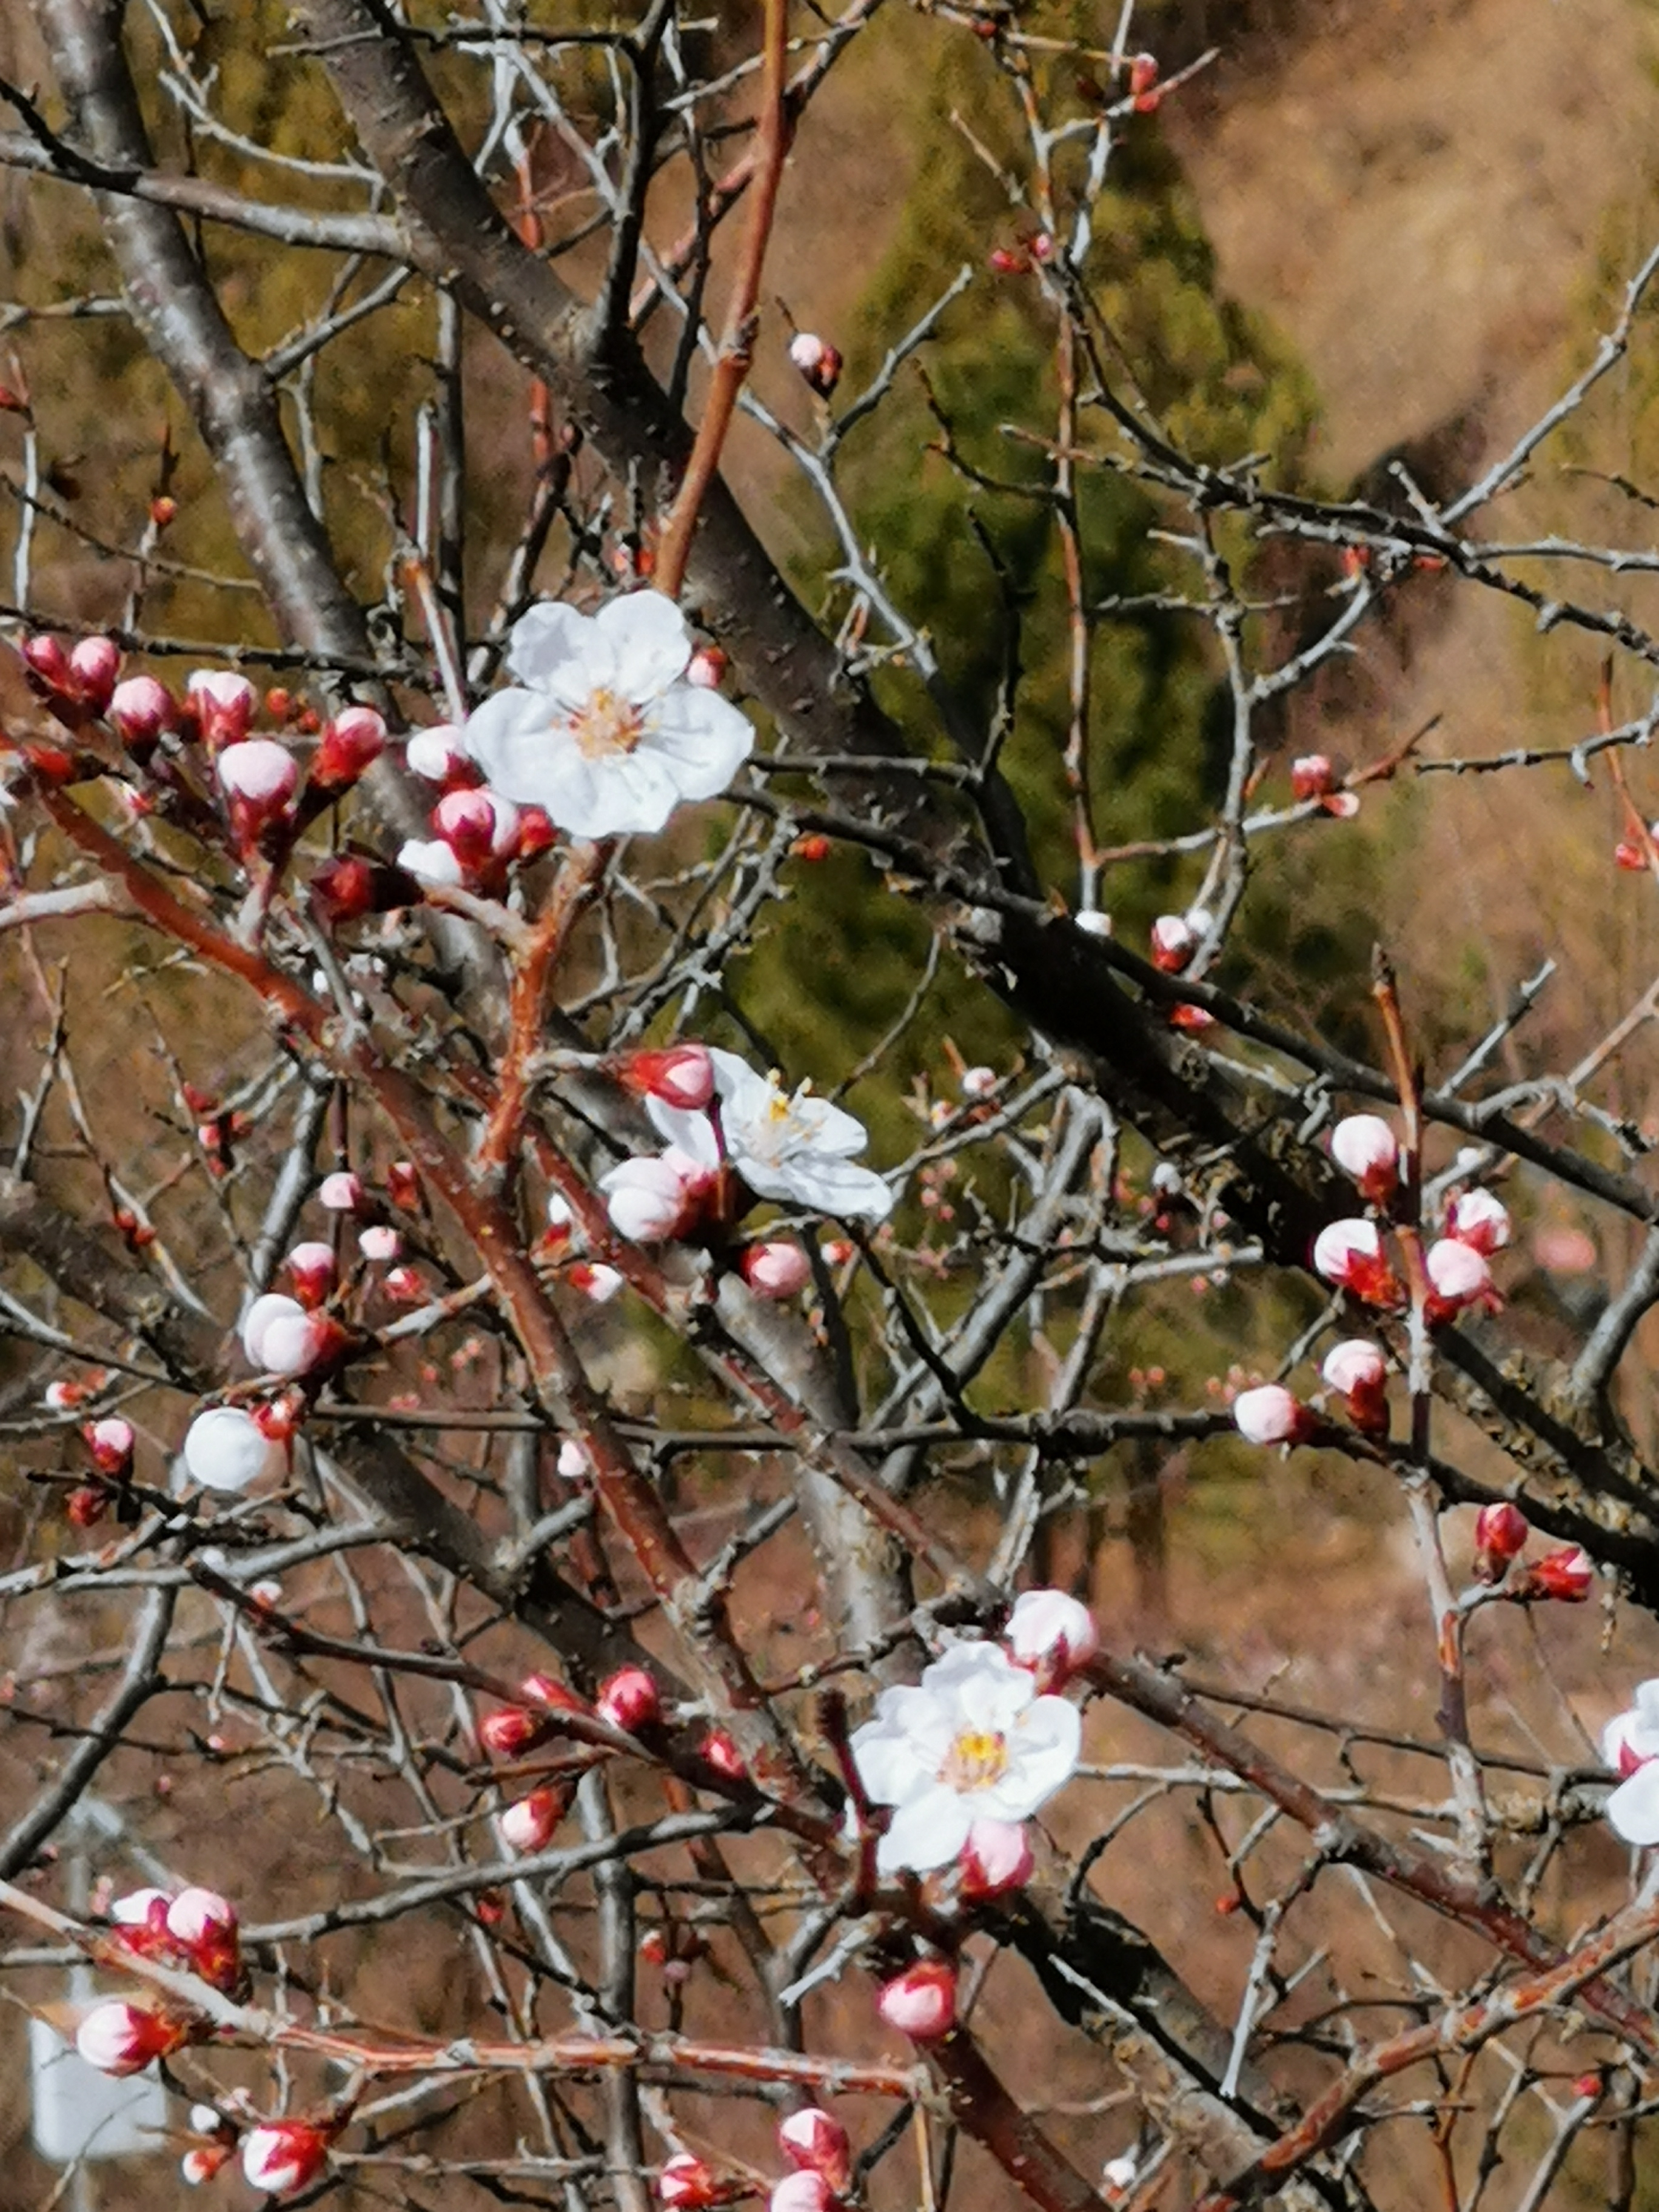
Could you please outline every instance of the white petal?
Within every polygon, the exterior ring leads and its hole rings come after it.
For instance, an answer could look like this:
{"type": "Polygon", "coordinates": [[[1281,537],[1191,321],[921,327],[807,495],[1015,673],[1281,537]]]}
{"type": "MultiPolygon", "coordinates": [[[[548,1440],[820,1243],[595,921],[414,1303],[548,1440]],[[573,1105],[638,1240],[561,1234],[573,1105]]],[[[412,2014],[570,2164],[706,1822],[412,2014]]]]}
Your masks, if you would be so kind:
{"type": "Polygon", "coordinates": [[[1068,1780],[1076,1768],[1080,1748],[1081,1724],[1079,1711],[1063,1698],[1046,1697],[1036,1699],[1022,1717],[1009,1740],[1009,1765],[988,1794],[998,1798],[1004,1808],[995,1817],[1015,1820],[1025,1819],[1068,1780]]]}
{"type": "Polygon", "coordinates": [[[451,846],[441,838],[428,841],[407,840],[398,853],[398,866],[411,877],[436,884],[459,884],[462,878],[461,866],[451,846]]]}
{"type": "Polygon", "coordinates": [[[745,1181],[758,1196],[790,1200],[835,1218],[885,1219],[895,1200],[884,1180],[872,1170],[851,1161],[807,1155],[794,1157],[773,1168],[744,1158],[737,1161],[745,1181]]]}
{"type": "Polygon", "coordinates": [[[923,1688],[951,1708],[957,1726],[1000,1734],[1007,1733],[1035,1697],[1035,1685],[1030,1672],[1013,1664],[1000,1645],[988,1642],[967,1641],[954,1645],[923,1672],[923,1688]]]}
{"type": "Polygon", "coordinates": [[[509,687],[494,694],[469,716],[460,732],[466,753],[483,768],[489,787],[520,803],[543,803],[541,794],[549,761],[559,746],[574,749],[568,724],[556,706],[543,692],[509,687]]]}
{"type": "Polygon", "coordinates": [[[514,627],[507,664],[523,684],[550,696],[568,711],[581,707],[596,689],[616,687],[615,656],[599,623],[559,602],[544,602],[528,611],[514,627]]]}
{"type": "Polygon", "coordinates": [[[643,1101],[648,1118],[666,1144],[686,1154],[700,1168],[707,1171],[717,1170],[721,1163],[713,1126],[706,1112],[678,1108],[648,1094],[643,1101]]]}
{"type": "Polygon", "coordinates": [[[949,1863],[959,1854],[967,1839],[971,1823],[969,1799],[945,1785],[937,1785],[901,1807],[894,1814],[891,1826],[878,1844],[877,1863],[879,1872],[890,1873],[904,1867],[921,1873],[949,1863]]]}
{"type": "Polygon", "coordinates": [[[740,1055],[717,1047],[709,1047],[718,1093],[724,1105],[729,1106],[733,1123],[744,1121],[764,1110],[772,1091],[768,1079],[756,1072],[740,1055]]]}
{"type": "Polygon", "coordinates": [[[1605,1808],[1607,1819],[1622,1839],[1637,1845],[1659,1844],[1659,1760],[1644,1765],[1611,1793],[1605,1808]]]}
{"type": "Polygon", "coordinates": [[[949,1711],[923,1689],[905,1686],[883,1692],[875,1717],[854,1733],[851,1743],[859,1773],[874,1802],[901,1803],[932,1784],[949,1750],[953,1732],[949,1711]]]}
{"type": "Polygon", "coordinates": [[[592,627],[605,641],[613,671],[611,686],[632,702],[641,705],[656,700],[684,675],[693,650],[693,638],[676,604],[665,594],[645,589],[611,600],[599,611],[592,627]]]}
{"type": "Polygon", "coordinates": [[[678,684],[653,704],[646,718],[641,751],[654,751],[671,763],[683,795],[690,799],[709,799],[725,791],[753,749],[756,732],[747,717],[719,694],[678,684]]]}

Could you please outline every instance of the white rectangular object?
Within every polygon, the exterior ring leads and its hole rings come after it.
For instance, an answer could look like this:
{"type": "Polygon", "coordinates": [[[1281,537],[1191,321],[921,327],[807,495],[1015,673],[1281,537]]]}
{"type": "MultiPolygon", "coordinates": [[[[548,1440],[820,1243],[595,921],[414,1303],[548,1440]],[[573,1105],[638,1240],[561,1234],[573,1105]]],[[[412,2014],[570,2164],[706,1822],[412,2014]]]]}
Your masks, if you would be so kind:
{"type": "Polygon", "coordinates": [[[153,2069],[134,2076],[114,2077],[92,2067],[44,2021],[32,2017],[28,2021],[33,2144],[43,2159],[64,2166],[73,2161],[155,2154],[167,2148],[161,2134],[168,2121],[168,2094],[153,2069]]]}

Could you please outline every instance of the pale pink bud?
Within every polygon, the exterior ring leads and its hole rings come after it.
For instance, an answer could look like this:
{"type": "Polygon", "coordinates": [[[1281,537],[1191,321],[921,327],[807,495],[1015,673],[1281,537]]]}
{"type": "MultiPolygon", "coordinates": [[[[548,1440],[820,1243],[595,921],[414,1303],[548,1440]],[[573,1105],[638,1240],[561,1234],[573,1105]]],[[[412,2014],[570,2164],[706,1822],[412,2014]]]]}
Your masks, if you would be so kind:
{"type": "Polygon", "coordinates": [[[1348,1218],[1332,1223],[1321,1231],[1313,1246],[1312,1262],[1315,1271],[1326,1280],[1346,1288],[1367,1303],[1387,1305],[1399,1303],[1400,1287],[1382,1253],[1380,1236],[1375,1224],[1362,1218],[1348,1218]]]}
{"type": "Polygon", "coordinates": [[[659,1049],[642,1050],[629,1054],[616,1068],[621,1081],[636,1095],[654,1097],[673,1107],[696,1111],[708,1107],[714,1091],[714,1066],[708,1048],[699,1042],[686,1042],[659,1049]]]}
{"type": "Polygon", "coordinates": [[[1386,1399],[1387,1363],[1381,1348],[1369,1340],[1347,1340],[1333,1347],[1322,1366],[1322,1377],[1327,1387],[1344,1397],[1355,1425],[1367,1434],[1385,1434],[1389,1423],[1386,1399]]]}
{"type": "Polygon", "coordinates": [[[605,1195],[610,1218],[619,1235],[636,1242],[659,1242],[679,1235],[690,1223],[692,1194],[679,1170],[665,1157],[639,1158],[626,1159],[599,1179],[599,1188],[605,1195]]]}
{"type": "Polygon", "coordinates": [[[455,726],[447,723],[431,726],[411,733],[405,743],[404,760],[410,770],[429,782],[443,784],[468,765],[468,757],[460,740],[460,732],[455,726]]]}
{"type": "Polygon", "coordinates": [[[299,2120],[288,2119],[264,2122],[249,2131],[242,2143],[241,2161],[245,2177],[252,2187],[274,2196],[295,2195],[317,2179],[325,2166],[331,2131],[299,2120]]]}
{"type": "Polygon", "coordinates": [[[48,634],[38,633],[26,635],[18,649],[27,667],[42,683],[55,690],[63,691],[70,688],[71,680],[69,659],[59,640],[48,634]]]}
{"type": "Polygon", "coordinates": [[[1289,1390],[1279,1384],[1267,1384],[1240,1393],[1231,1408],[1237,1429],[1245,1440],[1259,1445],[1267,1446],[1299,1442],[1308,1433],[1310,1416],[1289,1390]]]}
{"type": "Polygon", "coordinates": [[[75,2042],[81,2058],[99,2070],[118,2077],[134,2074],[179,2048],[186,2039],[184,2028],[152,2011],[122,2001],[111,2001],[97,2005],[81,2020],[75,2042]]]}
{"type": "Polygon", "coordinates": [[[702,1758],[714,1771],[732,1782],[747,1779],[748,1770],[735,1741],[726,1730],[717,1728],[708,1730],[703,1738],[700,1748],[702,1758]]]}
{"type": "Polygon", "coordinates": [[[517,838],[519,811],[510,800],[481,789],[459,789],[447,793],[434,810],[432,823],[465,869],[482,868],[491,857],[509,848],[517,838]]]}
{"type": "Polygon", "coordinates": [[[331,1245],[313,1239],[296,1245],[289,1254],[285,1263],[294,1285],[295,1294],[300,1304],[308,1308],[319,1306],[328,1297],[337,1274],[337,1261],[331,1245]]]}
{"type": "Polygon", "coordinates": [[[252,1364],[261,1370],[270,1370],[271,1365],[264,1344],[266,1330],[276,1321],[305,1320],[305,1310],[293,1298],[280,1293],[264,1293],[252,1302],[241,1322],[239,1332],[246,1355],[252,1364]]]}
{"type": "Polygon", "coordinates": [[[427,1285],[418,1270],[411,1266],[402,1265],[390,1268],[382,1279],[380,1287],[385,1294],[397,1303],[416,1305],[425,1303],[428,1297],[427,1285]]]}
{"type": "Polygon", "coordinates": [[[1325,796],[1335,789],[1335,773],[1330,758],[1321,752],[1294,758],[1291,766],[1291,775],[1293,797],[1299,801],[1325,796]]]}
{"type": "Polygon", "coordinates": [[[187,692],[195,707],[204,741],[212,748],[231,744],[244,738],[251,724],[257,701],[254,686],[245,678],[227,671],[197,671],[187,678],[187,692]]]}
{"type": "Polygon", "coordinates": [[[1013,1662],[1036,1674],[1043,1690],[1060,1687],[1071,1674],[1097,1655],[1100,1642],[1098,1629],[1088,1607],[1074,1596],[1056,1589],[1040,1589],[1022,1592],[1016,1600],[1004,1634],[1007,1647],[1013,1662]]]}
{"type": "Polygon", "coordinates": [[[317,1194],[322,1206],[329,1211],[351,1212],[361,1208],[363,1197],[363,1187],[360,1178],[354,1173],[348,1171],[336,1171],[324,1177],[317,1194]]]}
{"type": "Polygon", "coordinates": [[[120,666],[121,653],[115,641],[105,635],[93,635],[79,640],[69,655],[70,672],[76,694],[96,712],[101,713],[111,702],[120,666]]]}
{"type": "Polygon", "coordinates": [[[1528,1525],[1522,1513],[1511,1501],[1503,1500],[1482,1507],[1477,1517],[1474,1534],[1476,1576],[1482,1581],[1499,1580],[1509,1563],[1523,1551],[1529,1534],[1528,1525]]]}
{"type": "Polygon", "coordinates": [[[152,745],[176,723],[176,708],[171,694],[157,678],[149,675],[141,675],[123,680],[113,689],[106,714],[108,720],[128,745],[152,745]]]}
{"type": "Polygon", "coordinates": [[[43,1401],[48,1409],[59,1412],[73,1409],[87,1394],[83,1387],[70,1381],[58,1379],[48,1383],[43,1394],[43,1401]]]}
{"type": "Polygon", "coordinates": [[[1186,966],[1195,949],[1197,940],[1193,930],[1183,915],[1166,915],[1158,916],[1152,924],[1149,939],[1153,964],[1164,972],[1176,973],[1186,966]]]}
{"type": "Polygon", "coordinates": [[[851,2171],[850,2146],[847,2130],[830,2113],[815,2106],[791,2114],[781,2122],[776,2133],[780,2149],[795,2167],[820,2175],[833,2192],[839,2193],[847,2188],[851,2171]]]}
{"type": "Polygon", "coordinates": [[[1501,1200],[1488,1190],[1477,1188],[1458,1194],[1451,1202],[1448,1213],[1448,1234],[1487,1257],[1507,1245],[1512,1231],[1510,1215],[1501,1200]]]}
{"type": "Polygon", "coordinates": [[[134,1432],[131,1424],[121,1417],[111,1416],[87,1425],[82,1434],[95,1468],[105,1475],[118,1478],[131,1473],[135,1445],[134,1432]]]}
{"type": "Polygon", "coordinates": [[[963,1096],[971,1098],[983,1097],[995,1090],[998,1079],[995,1071],[988,1066],[976,1065],[963,1069],[959,1079],[959,1087],[963,1096]]]}
{"type": "Polygon", "coordinates": [[[452,846],[441,838],[428,841],[408,839],[400,846],[396,864],[406,874],[420,881],[442,885],[459,885],[462,881],[465,872],[461,862],[452,846]]]}
{"type": "Polygon", "coordinates": [[[599,1304],[607,1304],[624,1288],[625,1278],[616,1269],[602,1262],[580,1262],[568,1269],[567,1278],[570,1284],[591,1302],[599,1304]]]}
{"type": "Polygon", "coordinates": [[[837,349],[813,333],[803,331],[796,333],[788,348],[789,359],[811,388],[822,397],[828,398],[835,389],[842,372],[842,358],[837,349]]]}
{"type": "Polygon", "coordinates": [[[702,2160],[690,2153],[681,2153],[669,2159],[659,2171],[655,2186],[661,2203],[673,2212],[700,2212],[714,2203],[719,2193],[714,2176],[702,2160]]]}
{"type": "Polygon", "coordinates": [[[1532,1589],[1550,1599],[1568,1602],[1583,1602],[1591,1595],[1595,1584],[1595,1569],[1588,1553],[1580,1547],[1564,1547],[1548,1554],[1531,1566],[1527,1577],[1532,1589]]]}
{"type": "Polygon", "coordinates": [[[478,1723],[478,1738],[483,1747],[492,1757],[513,1759],[537,1745],[544,1736],[545,1723],[520,1706],[505,1706],[483,1717],[478,1723]]]}
{"type": "Polygon", "coordinates": [[[1104,938],[1113,934],[1113,927],[1110,915],[1097,909],[1085,909],[1073,915],[1074,925],[1080,932],[1091,936],[1104,938]]]}
{"type": "Polygon", "coordinates": [[[702,646],[693,653],[685,670],[684,682],[694,688],[712,690],[718,689],[725,676],[728,664],[726,653],[718,647],[702,646]]]}
{"type": "Polygon", "coordinates": [[[111,1900],[108,1916],[112,1922],[122,1927],[143,1927],[149,1924],[156,1917],[158,1907],[161,1923],[165,1925],[167,1911],[172,1901],[167,1893],[157,1887],[150,1887],[124,1894],[111,1900]]]}
{"type": "Polygon", "coordinates": [[[228,1406],[211,1408],[195,1417],[186,1435],[182,1452],[186,1471],[196,1482],[210,1490],[226,1493],[241,1492],[277,1463],[280,1456],[252,1417],[240,1408],[228,1406]]]}
{"type": "Polygon", "coordinates": [[[212,2179],[229,2160],[234,2154],[234,2145],[227,2142],[196,2146],[184,2154],[179,2163],[181,2177],[188,2185],[199,2186],[212,2179]]]}
{"type": "Polygon", "coordinates": [[[1029,1880],[1035,1862],[1025,1824],[980,1818],[974,1820],[959,1860],[961,1897],[967,1902],[990,1900],[1019,1888],[1029,1880]]]}
{"type": "Polygon", "coordinates": [[[219,781],[229,803],[231,824],[239,839],[246,845],[284,813],[293,798],[300,779],[297,763],[286,748],[270,738],[252,738],[232,743],[219,754],[216,766],[219,781]]]}
{"type": "Polygon", "coordinates": [[[1374,1203],[1383,1203],[1395,1188],[1398,1178],[1398,1141],[1389,1124],[1379,1116],[1364,1114],[1346,1116],[1335,1125],[1330,1140],[1331,1155],[1338,1165],[1358,1184],[1363,1195],[1374,1203]]]}
{"type": "Polygon", "coordinates": [[[768,2201],[768,2212],[829,2212],[835,2201],[835,2191],[823,2174],[810,2168],[790,2172],[772,2186],[768,2201]]]}
{"type": "Polygon", "coordinates": [[[556,1459],[556,1470],[560,1476],[568,1480],[580,1480],[592,1474],[592,1462],[586,1447],[574,1439],[565,1439],[560,1445],[556,1459]]]}
{"type": "Polygon", "coordinates": [[[770,1299],[785,1299],[797,1295],[811,1279],[811,1264],[803,1249],[792,1239],[773,1239],[744,1248],[739,1258],[740,1272],[750,1289],[757,1295],[770,1299]]]}
{"type": "Polygon", "coordinates": [[[541,1788],[508,1806],[497,1815],[495,1826],[503,1846],[518,1856],[531,1854],[543,1850],[555,1833],[566,1808],[561,1794],[550,1788],[541,1788]]]}
{"type": "Polygon", "coordinates": [[[1442,1308],[1442,1317],[1485,1296],[1492,1288],[1491,1273],[1484,1254],[1469,1244],[1449,1237],[1432,1243],[1425,1255],[1425,1268],[1433,1295],[1431,1303],[1442,1308]]]}
{"type": "Polygon", "coordinates": [[[955,2021],[956,1977],[951,1966],[941,1960],[918,1962],[882,1984],[878,1994],[878,2011],[885,2023],[918,2043],[939,2039],[950,2033],[955,2021]]]}
{"type": "Polygon", "coordinates": [[[185,1950],[195,1972],[216,1989],[230,1990],[240,1978],[240,1966],[237,1916],[232,1905],[216,1893],[198,1886],[184,1889],[167,1909],[167,1931],[185,1950]]]}
{"type": "Polygon", "coordinates": [[[612,1726],[632,1735],[661,1719],[661,1696],[653,1678],[643,1668],[630,1666],[619,1669],[603,1684],[594,1704],[595,1713],[612,1726]]]}
{"type": "Polygon", "coordinates": [[[371,1224],[360,1232],[358,1239],[360,1251],[365,1259],[375,1263],[395,1262],[402,1255],[403,1242],[400,1233],[394,1228],[385,1224],[371,1224]]]}
{"type": "Polygon", "coordinates": [[[371,708],[351,705],[328,722],[310,764],[309,782],[313,788],[331,793],[344,791],[356,783],[384,750],[387,729],[383,717],[371,708]]]}

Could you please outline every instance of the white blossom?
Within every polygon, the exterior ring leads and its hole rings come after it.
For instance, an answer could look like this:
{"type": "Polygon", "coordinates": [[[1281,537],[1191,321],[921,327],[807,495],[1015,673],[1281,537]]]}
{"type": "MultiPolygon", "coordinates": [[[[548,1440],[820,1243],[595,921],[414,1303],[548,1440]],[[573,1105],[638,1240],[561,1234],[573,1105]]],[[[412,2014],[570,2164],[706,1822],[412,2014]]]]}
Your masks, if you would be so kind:
{"type": "Polygon", "coordinates": [[[961,1852],[977,1819],[1014,1824],[1027,1819],[1072,1776],[1079,1759],[1081,1723],[1077,1709],[1063,1698],[1037,1694],[1032,1674],[994,1644],[963,1642],[925,1670],[920,1686],[892,1687],[880,1693],[874,1718],[854,1732],[852,1750],[860,1779],[872,1801],[897,1808],[878,1847],[878,1866],[884,1873],[907,1867],[921,1872],[945,1864],[961,1852]]]}
{"type": "Polygon", "coordinates": [[[1610,1795],[1604,1809],[1610,1824],[1625,1841],[1639,1845],[1659,1844],[1659,1679],[1650,1679],[1637,1686],[1632,1707],[1614,1716],[1603,1729],[1601,1744],[1603,1763],[1621,1775],[1620,1784],[1610,1795]]]}
{"type": "Polygon", "coordinates": [[[527,612],[514,627],[507,659],[519,684],[495,693],[467,720],[463,735],[468,750],[493,787],[513,799],[542,807],[556,827],[588,839],[660,830],[681,801],[708,799],[724,791],[753,746],[754,731],[747,718],[717,692],[684,681],[693,647],[692,635],[674,603],[660,592],[641,591],[611,600],[592,618],[562,603],[544,603],[527,612]]]}
{"type": "Polygon", "coordinates": [[[238,1407],[215,1407],[197,1416],[187,1432],[182,1451],[187,1474],[207,1489],[232,1494],[246,1489],[278,1461],[279,1452],[251,1416],[238,1407]]]}
{"type": "MultiPolygon", "coordinates": [[[[884,1219],[890,1210],[893,1196],[883,1177],[849,1157],[865,1148],[868,1134],[858,1119],[801,1085],[792,1096],[784,1092],[775,1073],[763,1079],[735,1054],[712,1047],[720,1131],[729,1164],[757,1196],[799,1203],[827,1215],[884,1219]]],[[[652,1121],[669,1143],[709,1172],[722,1164],[714,1123],[708,1115],[675,1108],[649,1095],[644,1102],[652,1121]]]]}

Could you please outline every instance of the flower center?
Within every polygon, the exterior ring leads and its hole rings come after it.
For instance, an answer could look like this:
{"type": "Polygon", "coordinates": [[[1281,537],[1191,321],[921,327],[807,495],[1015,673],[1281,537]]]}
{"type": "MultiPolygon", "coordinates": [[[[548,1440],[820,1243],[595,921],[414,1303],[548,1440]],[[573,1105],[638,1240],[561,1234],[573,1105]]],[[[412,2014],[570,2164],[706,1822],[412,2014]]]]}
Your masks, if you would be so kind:
{"type": "Polygon", "coordinates": [[[638,708],[605,688],[592,692],[584,706],[572,716],[570,726],[578,750],[589,760],[632,753],[644,735],[644,723],[638,708]]]}
{"type": "Polygon", "coordinates": [[[968,1792],[988,1787],[1000,1779],[1009,1764],[1006,1738],[995,1732],[968,1730],[957,1735],[951,1744],[937,1778],[959,1792],[968,1792]]]}

